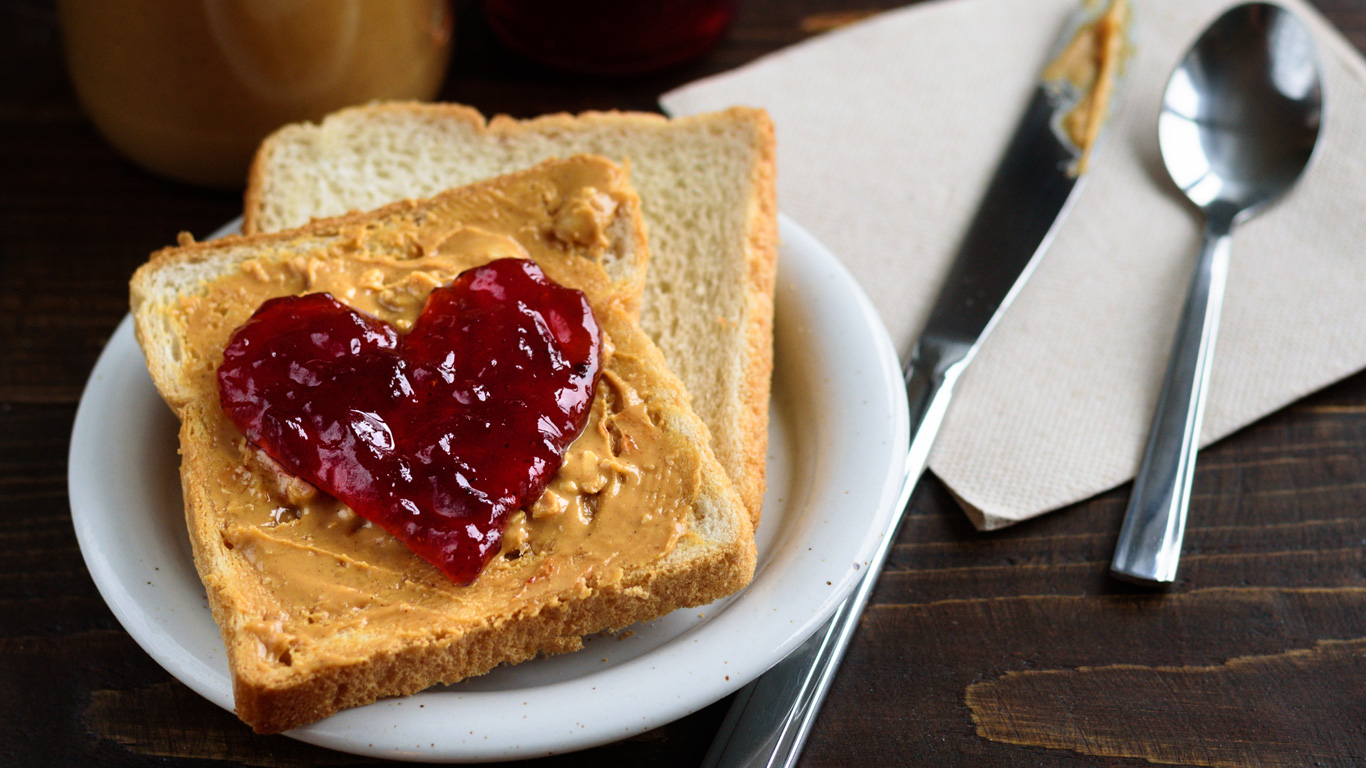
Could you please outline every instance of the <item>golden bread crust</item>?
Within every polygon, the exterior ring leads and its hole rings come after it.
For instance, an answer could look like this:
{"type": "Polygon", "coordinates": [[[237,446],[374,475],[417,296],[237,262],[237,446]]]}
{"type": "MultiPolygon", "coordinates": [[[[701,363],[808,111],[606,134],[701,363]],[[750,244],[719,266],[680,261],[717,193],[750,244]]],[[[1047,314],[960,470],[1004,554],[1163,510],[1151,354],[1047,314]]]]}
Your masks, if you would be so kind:
{"type": "MultiPolygon", "coordinates": [[[[708,603],[742,588],[751,578],[755,563],[753,530],[743,502],[708,446],[706,427],[687,406],[687,391],[669,371],[661,353],[636,326],[629,307],[642,288],[633,278],[618,282],[602,281],[586,291],[624,377],[629,377],[644,399],[666,404],[659,416],[659,428],[674,436],[670,461],[687,468],[697,479],[687,500],[688,531],[673,549],[651,564],[619,574],[587,574],[580,586],[510,613],[496,613],[482,621],[455,623],[399,633],[377,624],[349,633],[335,662],[295,666],[287,656],[263,654],[260,638],[247,625],[258,618],[260,585],[250,580],[250,566],[227,542],[219,507],[222,494],[210,474],[217,437],[211,432],[218,403],[184,381],[183,344],[170,317],[181,300],[261,254],[283,252],[296,247],[313,252],[339,253],[355,247],[354,230],[379,231],[394,220],[421,221],[436,215],[440,202],[573,162],[608,163],[600,158],[577,158],[451,191],[427,201],[399,201],[374,212],[315,221],[297,230],[275,234],[240,236],[160,250],[135,275],[130,286],[136,335],[144,350],[154,382],[181,421],[182,483],[193,556],[228,652],[238,715],[260,733],[272,733],[309,723],[343,709],[484,673],[498,665],[577,649],[581,636],[655,618],[678,608],[708,603]]],[[[618,214],[633,224],[616,235],[643,256],[647,249],[637,200],[618,169],[622,206],[618,214]]],[[[452,600],[458,600],[459,588],[452,586],[452,600]]]]}

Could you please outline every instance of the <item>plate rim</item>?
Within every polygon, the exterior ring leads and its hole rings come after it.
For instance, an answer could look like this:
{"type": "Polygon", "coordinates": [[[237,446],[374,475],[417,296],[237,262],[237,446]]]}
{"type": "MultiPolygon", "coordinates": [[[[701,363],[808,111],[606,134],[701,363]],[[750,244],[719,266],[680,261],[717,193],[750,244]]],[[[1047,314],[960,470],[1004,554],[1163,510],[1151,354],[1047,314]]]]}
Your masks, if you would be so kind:
{"type": "MultiPolygon", "coordinates": [[[[883,454],[882,487],[865,536],[841,575],[828,581],[819,605],[756,661],[752,659],[730,668],[725,680],[695,687],[669,701],[657,701],[648,715],[621,726],[608,723],[580,724],[579,732],[553,738],[549,727],[531,744],[472,745],[462,740],[416,751],[369,734],[357,736],[357,726],[371,708],[392,706],[423,697],[451,695],[451,691],[430,691],[349,710],[285,734],[305,742],[353,754],[417,761],[488,761],[514,759],[586,749],[625,738],[685,716],[728,695],[779,661],[822,625],[857,582],[884,533],[901,485],[909,424],[899,362],[887,332],[867,296],[841,262],[815,238],[790,219],[780,213],[779,284],[782,291],[784,255],[795,253],[828,273],[824,295],[852,304],[855,316],[848,319],[870,335],[877,368],[865,378],[890,409],[890,439],[883,454]]],[[[126,315],[110,338],[88,380],[73,425],[68,468],[68,482],[73,521],[82,555],[101,595],[123,627],[158,664],[201,695],[229,711],[233,708],[230,682],[209,666],[187,669],[146,616],[146,607],[127,604],[132,598],[118,580],[115,566],[101,552],[87,516],[100,506],[100,499],[90,499],[89,482],[81,477],[86,461],[79,438],[95,418],[91,392],[98,392],[97,380],[113,362],[119,335],[131,336],[131,316],[126,315]]],[[[726,612],[751,589],[747,588],[720,610],[720,616],[690,629],[657,648],[598,673],[535,687],[539,691],[572,691],[586,680],[636,669],[665,652],[691,659],[681,641],[692,635],[718,631],[727,627],[726,612]]],[[[456,702],[511,691],[455,693],[456,702]]],[[[240,217],[214,233],[213,238],[234,231],[240,224],[240,217]]],[[[632,702],[631,712],[638,715],[639,702],[632,702]]]]}

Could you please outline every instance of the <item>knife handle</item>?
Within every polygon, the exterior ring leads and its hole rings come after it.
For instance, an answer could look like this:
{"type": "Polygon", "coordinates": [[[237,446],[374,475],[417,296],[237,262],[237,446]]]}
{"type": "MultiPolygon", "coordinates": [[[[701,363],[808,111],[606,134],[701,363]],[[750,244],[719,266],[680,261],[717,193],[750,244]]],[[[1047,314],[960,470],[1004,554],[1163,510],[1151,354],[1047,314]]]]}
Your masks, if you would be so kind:
{"type": "Polygon", "coordinates": [[[953,386],[967,360],[946,367],[927,364],[918,352],[906,370],[912,438],[907,458],[906,475],[889,525],[854,592],[846,599],[821,629],[784,659],[753,682],[740,690],[703,762],[704,768],[789,768],[794,765],[873,590],[895,538],[913,490],[926,465],[930,448],[946,413],[953,386]]]}
{"type": "Polygon", "coordinates": [[[1146,586],[1161,586],[1175,580],[1195,466],[1202,421],[1229,262],[1232,220],[1226,217],[1210,217],[1194,277],[1183,311],[1150,434],[1116,547],[1110,573],[1118,579],[1146,586]]]}

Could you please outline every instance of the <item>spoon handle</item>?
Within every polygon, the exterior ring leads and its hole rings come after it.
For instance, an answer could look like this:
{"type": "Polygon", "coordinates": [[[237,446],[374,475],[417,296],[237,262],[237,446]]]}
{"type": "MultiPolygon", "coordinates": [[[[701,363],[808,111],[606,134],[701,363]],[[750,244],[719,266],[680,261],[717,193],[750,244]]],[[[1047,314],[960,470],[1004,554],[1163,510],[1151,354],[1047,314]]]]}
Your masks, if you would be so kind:
{"type": "Polygon", "coordinates": [[[1110,573],[1116,578],[1144,585],[1163,585],[1174,580],[1181,548],[1205,402],[1228,269],[1232,224],[1231,217],[1217,216],[1208,220],[1193,282],[1182,313],[1173,350],[1147,444],[1116,547],[1110,573]]]}

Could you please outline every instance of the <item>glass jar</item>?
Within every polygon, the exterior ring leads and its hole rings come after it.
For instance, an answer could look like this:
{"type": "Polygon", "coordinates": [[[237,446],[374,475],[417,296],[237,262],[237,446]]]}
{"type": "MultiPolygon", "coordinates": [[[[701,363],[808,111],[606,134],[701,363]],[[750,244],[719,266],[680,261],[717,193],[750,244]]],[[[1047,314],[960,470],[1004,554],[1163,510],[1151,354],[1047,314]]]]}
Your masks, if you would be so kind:
{"type": "Polygon", "coordinates": [[[498,37],[514,51],[539,62],[579,72],[616,75],[639,74],[667,67],[701,55],[717,43],[735,15],[737,0],[587,0],[579,3],[550,0],[483,0],[485,18],[498,37]]]}
{"type": "Polygon", "coordinates": [[[447,0],[58,0],[58,11],[70,75],[83,108],[107,140],[136,163],[157,173],[196,184],[227,187],[244,185],[248,164],[262,138],[285,123],[317,119],[341,107],[379,99],[432,99],[439,91],[450,55],[454,19],[447,0]]]}

